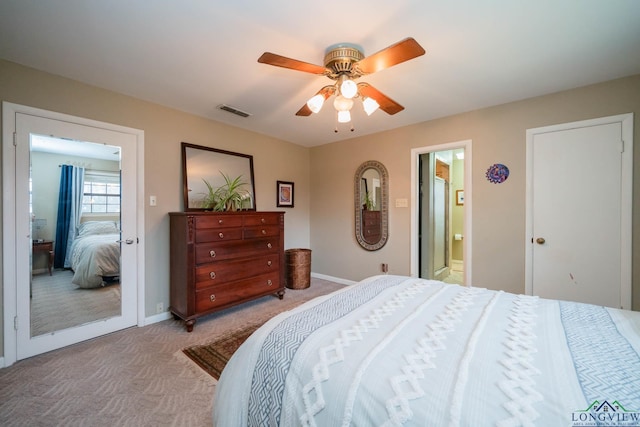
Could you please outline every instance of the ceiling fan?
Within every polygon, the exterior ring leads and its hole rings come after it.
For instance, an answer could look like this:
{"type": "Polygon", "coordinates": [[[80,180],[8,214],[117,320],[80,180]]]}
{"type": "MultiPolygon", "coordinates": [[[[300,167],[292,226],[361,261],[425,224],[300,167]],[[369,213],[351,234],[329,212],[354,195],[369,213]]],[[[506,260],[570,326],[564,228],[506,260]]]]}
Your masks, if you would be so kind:
{"type": "Polygon", "coordinates": [[[333,105],[338,113],[338,122],[345,123],[351,120],[350,111],[353,104],[353,98],[361,97],[365,111],[369,116],[379,108],[388,114],[392,115],[402,111],[404,107],[382,93],[369,84],[364,82],[355,83],[355,79],[393,66],[425,54],[425,50],[412,38],[406,38],[372,55],[365,57],[360,46],[345,43],[331,46],[327,49],[324,59],[324,66],[317,65],[289,58],[269,52],[263,53],[257,62],[328,77],[336,82],[320,89],[295,115],[300,116],[306,116],[319,112],[326,100],[333,95],[337,95],[333,105]]]}

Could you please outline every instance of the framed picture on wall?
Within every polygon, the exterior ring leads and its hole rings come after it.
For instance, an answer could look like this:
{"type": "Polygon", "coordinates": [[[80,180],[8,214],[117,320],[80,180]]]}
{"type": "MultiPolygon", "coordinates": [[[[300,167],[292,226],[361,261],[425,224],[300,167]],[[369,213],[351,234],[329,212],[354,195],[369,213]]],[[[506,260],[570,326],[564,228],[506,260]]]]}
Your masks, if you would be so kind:
{"type": "Polygon", "coordinates": [[[277,207],[294,207],[294,182],[277,181],[277,207]]]}
{"type": "Polygon", "coordinates": [[[456,205],[460,206],[464,205],[464,190],[456,190],[456,205]]]}

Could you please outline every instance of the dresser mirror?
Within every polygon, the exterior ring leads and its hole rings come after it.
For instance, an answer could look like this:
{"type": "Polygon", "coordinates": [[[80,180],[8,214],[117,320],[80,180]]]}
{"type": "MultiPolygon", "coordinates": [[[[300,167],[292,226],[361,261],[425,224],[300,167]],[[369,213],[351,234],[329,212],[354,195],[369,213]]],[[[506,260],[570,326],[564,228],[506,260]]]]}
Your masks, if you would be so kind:
{"type": "Polygon", "coordinates": [[[225,185],[225,176],[232,180],[241,177],[242,181],[246,183],[243,187],[243,191],[247,193],[247,198],[243,201],[242,210],[256,210],[253,162],[253,156],[182,142],[182,151],[183,189],[185,211],[204,211],[203,201],[209,192],[207,182],[215,189],[225,185]]]}
{"type": "Polygon", "coordinates": [[[384,164],[371,160],[363,163],[357,170],[355,174],[354,185],[355,217],[355,235],[360,246],[366,250],[373,251],[380,249],[386,244],[388,237],[388,174],[384,164]]]}

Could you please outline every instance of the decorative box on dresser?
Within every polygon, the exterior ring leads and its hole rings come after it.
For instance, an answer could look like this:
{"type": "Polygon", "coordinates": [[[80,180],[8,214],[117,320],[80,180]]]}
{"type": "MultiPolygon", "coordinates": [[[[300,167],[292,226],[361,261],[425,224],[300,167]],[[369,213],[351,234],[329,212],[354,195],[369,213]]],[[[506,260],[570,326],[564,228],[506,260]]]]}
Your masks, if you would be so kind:
{"type": "Polygon", "coordinates": [[[267,212],[244,211],[240,212],[170,212],[170,310],[176,318],[184,319],[188,333],[192,331],[197,318],[220,310],[270,294],[277,294],[281,300],[285,294],[284,212],[267,212]]]}

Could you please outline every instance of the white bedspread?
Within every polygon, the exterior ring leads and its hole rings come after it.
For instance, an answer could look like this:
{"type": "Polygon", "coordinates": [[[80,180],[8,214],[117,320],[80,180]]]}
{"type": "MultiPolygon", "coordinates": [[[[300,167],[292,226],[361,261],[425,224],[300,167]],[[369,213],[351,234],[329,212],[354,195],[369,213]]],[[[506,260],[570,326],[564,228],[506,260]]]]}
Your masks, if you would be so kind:
{"type": "Polygon", "coordinates": [[[78,237],[75,239],[71,248],[71,267],[75,273],[71,282],[82,288],[93,288],[103,286],[103,277],[109,277],[118,276],[120,271],[120,244],[116,242],[120,239],[120,234],[94,234],[78,237]]]}
{"type": "Polygon", "coordinates": [[[640,425],[640,313],[505,293],[398,276],[377,276],[279,315],[254,333],[229,361],[216,388],[213,416],[215,426],[388,426],[395,425],[438,426],[532,426],[640,425]]]}

